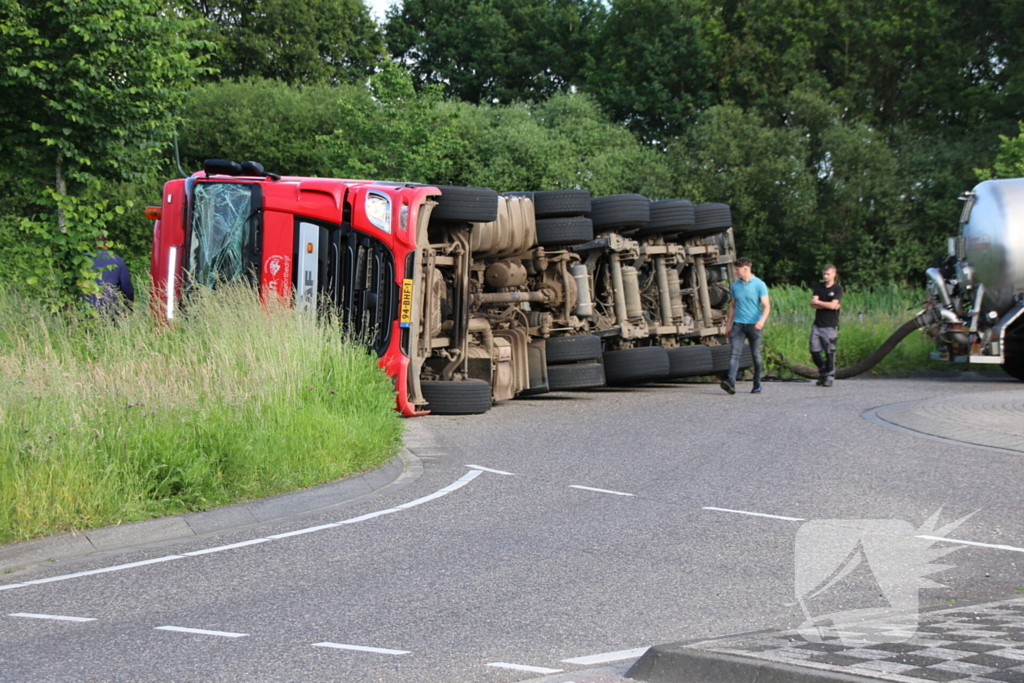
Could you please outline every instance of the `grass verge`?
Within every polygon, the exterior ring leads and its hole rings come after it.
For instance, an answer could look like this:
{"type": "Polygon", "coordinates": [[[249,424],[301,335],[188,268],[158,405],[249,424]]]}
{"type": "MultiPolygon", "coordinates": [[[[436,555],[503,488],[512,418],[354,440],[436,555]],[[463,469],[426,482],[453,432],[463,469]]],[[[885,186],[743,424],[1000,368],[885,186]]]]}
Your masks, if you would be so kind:
{"type": "MultiPolygon", "coordinates": [[[[843,296],[837,354],[837,368],[847,367],[858,362],[875,350],[901,325],[912,318],[921,310],[925,296],[924,291],[895,285],[864,291],[848,291],[843,296]]],[[[777,286],[770,289],[772,313],[765,330],[766,372],[790,377],[792,372],[778,362],[780,355],[792,361],[812,365],[807,344],[815,312],[809,305],[812,294],[810,289],[792,286],[777,286]]],[[[873,374],[901,375],[916,370],[965,370],[967,366],[930,360],[928,354],[935,350],[933,341],[921,331],[915,331],[908,336],[883,360],[872,370],[873,374]]]]}
{"type": "Polygon", "coordinates": [[[209,508],[308,487],[373,468],[397,452],[403,429],[389,379],[377,368],[377,358],[347,339],[338,325],[315,325],[291,308],[264,308],[249,289],[231,288],[197,299],[184,317],[167,326],[155,325],[141,303],[134,314],[88,325],[71,315],[55,315],[7,290],[0,290],[0,543],[209,508]]]}

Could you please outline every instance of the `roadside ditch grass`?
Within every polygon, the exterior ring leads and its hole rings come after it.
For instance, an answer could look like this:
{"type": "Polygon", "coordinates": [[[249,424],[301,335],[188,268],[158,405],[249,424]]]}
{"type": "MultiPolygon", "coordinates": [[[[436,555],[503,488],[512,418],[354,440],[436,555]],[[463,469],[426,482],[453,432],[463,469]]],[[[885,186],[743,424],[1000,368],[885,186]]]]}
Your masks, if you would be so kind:
{"type": "Polygon", "coordinates": [[[86,325],[77,316],[48,313],[40,304],[0,288],[0,543],[204,509],[305,488],[371,469],[391,458],[400,446],[403,428],[389,378],[377,368],[377,358],[347,338],[339,325],[315,324],[290,307],[263,307],[248,288],[229,288],[195,299],[186,315],[168,325],[155,325],[143,300],[131,314],[86,325]]]}
{"type": "MultiPolygon", "coordinates": [[[[924,290],[894,285],[868,290],[851,290],[843,293],[837,354],[837,367],[842,368],[855,364],[875,350],[900,326],[921,311],[925,295],[924,290]]],[[[815,312],[809,305],[812,294],[811,289],[795,286],[770,287],[772,313],[765,330],[766,372],[786,377],[793,373],[780,363],[780,355],[791,361],[813,366],[808,348],[808,339],[815,312]]],[[[968,366],[930,360],[928,354],[935,350],[933,341],[920,330],[912,333],[870,372],[877,375],[901,376],[915,370],[967,370],[968,366]]]]}

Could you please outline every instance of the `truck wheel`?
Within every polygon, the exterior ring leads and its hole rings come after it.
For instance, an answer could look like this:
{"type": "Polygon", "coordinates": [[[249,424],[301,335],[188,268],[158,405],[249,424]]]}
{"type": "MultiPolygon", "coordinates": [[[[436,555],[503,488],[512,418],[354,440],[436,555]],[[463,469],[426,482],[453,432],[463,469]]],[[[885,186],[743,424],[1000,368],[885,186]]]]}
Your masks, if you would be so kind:
{"type": "Polygon", "coordinates": [[[534,207],[536,218],[545,218],[583,216],[591,213],[591,194],[585,190],[569,189],[571,190],[561,190],[541,191],[533,193],[534,207]]]}
{"type": "Polygon", "coordinates": [[[711,374],[716,374],[724,372],[728,372],[731,355],[731,344],[725,344],[720,346],[711,347],[712,363],[711,374]]]}
{"type": "Polygon", "coordinates": [[[667,349],[670,366],[669,378],[677,378],[699,376],[710,374],[713,368],[712,352],[709,347],[701,345],[693,345],[667,349]]]}
{"type": "Polygon", "coordinates": [[[551,391],[559,391],[599,387],[605,385],[605,375],[603,366],[597,362],[548,366],[548,375],[549,387],[551,391]]]}
{"type": "Polygon", "coordinates": [[[594,236],[593,225],[591,219],[583,217],[573,217],[571,218],[560,218],[538,219],[536,223],[537,245],[542,246],[560,246],[590,242],[594,236]]]}
{"type": "Polygon", "coordinates": [[[668,355],[665,348],[653,346],[604,352],[603,358],[606,380],[609,385],[626,385],[654,381],[667,378],[670,372],[670,364],[668,355]]]}
{"type": "Polygon", "coordinates": [[[600,360],[602,356],[601,343],[600,338],[594,335],[579,335],[573,336],[552,337],[546,340],[546,359],[549,366],[562,364],[584,360],[600,360]]]}
{"type": "Polygon", "coordinates": [[[591,219],[595,228],[603,229],[608,228],[639,228],[644,226],[650,221],[650,201],[642,195],[636,194],[620,194],[600,197],[592,199],[591,219]]]}
{"type": "Polygon", "coordinates": [[[444,221],[475,222],[491,222],[497,219],[498,208],[497,191],[487,188],[437,185],[443,195],[433,197],[438,203],[431,213],[431,218],[444,221]]]}
{"type": "Polygon", "coordinates": [[[694,206],[689,201],[676,199],[650,202],[650,220],[645,227],[638,230],[636,234],[642,236],[682,232],[694,226],[695,222],[694,206]]]}
{"type": "Polygon", "coordinates": [[[694,225],[683,233],[685,237],[707,236],[723,232],[732,226],[732,217],[729,205],[722,203],[711,203],[694,206],[694,225]]]}
{"type": "Polygon", "coordinates": [[[486,412],[491,407],[491,388],[489,383],[483,380],[475,379],[456,381],[421,381],[421,392],[428,402],[426,408],[435,414],[478,414],[486,412]]]}

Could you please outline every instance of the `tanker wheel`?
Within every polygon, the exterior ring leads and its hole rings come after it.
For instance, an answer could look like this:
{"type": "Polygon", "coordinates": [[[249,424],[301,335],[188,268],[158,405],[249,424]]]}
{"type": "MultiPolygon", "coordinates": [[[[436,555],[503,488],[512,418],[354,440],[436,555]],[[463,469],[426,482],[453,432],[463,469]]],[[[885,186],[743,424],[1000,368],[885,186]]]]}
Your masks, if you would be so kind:
{"type": "Polygon", "coordinates": [[[651,346],[605,352],[603,357],[606,380],[609,385],[625,385],[655,381],[668,378],[670,373],[670,363],[668,354],[663,347],[651,346]]]}
{"type": "Polygon", "coordinates": [[[489,383],[483,380],[475,379],[456,381],[421,381],[421,390],[424,397],[428,402],[426,408],[435,414],[478,414],[486,412],[491,407],[491,388],[489,383]]]}
{"type": "Polygon", "coordinates": [[[587,363],[547,366],[549,387],[551,391],[561,391],[599,387],[605,385],[605,375],[603,366],[598,362],[591,362],[587,363]]]}
{"type": "Polygon", "coordinates": [[[600,360],[602,356],[601,342],[599,337],[592,335],[571,336],[551,337],[545,341],[547,365],[556,365],[585,360],[600,360]]]}
{"type": "Polygon", "coordinates": [[[431,213],[431,219],[443,221],[474,222],[491,222],[497,220],[498,206],[497,192],[488,188],[437,185],[443,194],[433,197],[438,204],[431,213]]]}
{"type": "Polygon", "coordinates": [[[669,378],[680,378],[706,375],[712,372],[713,364],[711,348],[701,345],[693,345],[667,349],[670,365],[670,371],[669,378]]]}
{"type": "Polygon", "coordinates": [[[561,246],[584,243],[593,240],[594,231],[591,219],[584,217],[573,217],[569,218],[549,218],[536,220],[536,227],[537,245],[542,246],[561,246]]]}
{"type": "Polygon", "coordinates": [[[1018,380],[1024,381],[1024,359],[1018,358],[1011,359],[1008,359],[1008,362],[1001,364],[1001,367],[1005,373],[1018,380]]]}

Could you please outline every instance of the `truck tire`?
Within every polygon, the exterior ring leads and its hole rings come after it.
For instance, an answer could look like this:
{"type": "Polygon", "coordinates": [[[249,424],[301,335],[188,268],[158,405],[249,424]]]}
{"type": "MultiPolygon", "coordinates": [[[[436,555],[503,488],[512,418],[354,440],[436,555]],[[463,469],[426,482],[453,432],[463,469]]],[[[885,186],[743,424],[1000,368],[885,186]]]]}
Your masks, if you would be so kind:
{"type": "Polygon", "coordinates": [[[486,412],[491,407],[491,388],[488,382],[478,379],[470,379],[458,381],[421,381],[421,390],[424,397],[428,402],[426,408],[435,414],[478,414],[486,412]]]}
{"type": "Polygon", "coordinates": [[[712,361],[711,373],[716,374],[728,372],[731,355],[731,344],[726,344],[718,346],[711,347],[712,361]]]}
{"type": "Polygon", "coordinates": [[[594,234],[593,225],[591,219],[583,217],[574,217],[570,218],[552,218],[536,220],[537,245],[542,246],[561,246],[584,243],[593,240],[594,234]]]}
{"type": "Polygon", "coordinates": [[[561,391],[599,387],[605,385],[605,375],[603,366],[597,362],[548,366],[548,379],[550,391],[561,391]]]}
{"type": "Polygon", "coordinates": [[[488,188],[437,185],[443,195],[433,197],[438,203],[431,213],[431,218],[435,220],[466,222],[491,222],[497,220],[498,208],[497,192],[488,188]]]}
{"type": "Polygon", "coordinates": [[[546,340],[546,359],[549,366],[564,364],[584,360],[600,360],[602,356],[601,342],[600,338],[594,335],[578,335],[570,336],[552,337],[546,340]]]}
{"type": "Polygon", "coordinates": [[[642,195],[636,194],[618,194],[592,198],[591,219],[595,228],[601,229],[616,228],[640,228],[646,225],[650,219],[650,201],[642,195]]]}
{"type": "Polygon", "coordinates": [[[668,355],[665,349],[661,347],[653,346],[604,352],[603,358],[606,380],[609,385],[626,385],[660,380],[668,378],[670,371],[670,364],[668,355]]]}
{"type": "MultiPolygon", "coordinates": [[[[728,373],[732,350],[731,344],[723,345],[711,348],[713,362],[711,374],[728,373]]],[[[744,343],[740,356],[739,369],[742,370],[752,367],[753,363],[752,352],[748,344],[744,343]]]]}
{"type": "Polygon", "coordinates": [[[637,230],[637,235],[642,236],[682,232],[693,227],[695,223],[695,213],[693,204],[687,200],[680,200],[676,199],[651,202],[649,207],[650,211],[650,219],[646,226],[637,230]]]}
{"type": "Polygon", "coordinates": [[[692,227],[684,231],[684,237],[707,236],[723,232],[732,226],[732,217],[729,205],[722,203],[710,203],[694,206],[694,223],[692,227]]]}
{"type": "Polygon", "coordinates": [[[711,349],[703,345],[693,345],[667,349],[670,366],[669,378],[678,378],[700,376],[712,373],[713,363],[711,349]]]}
{"type": "Polygon", "coordinates": [[[592,205],[590,192],[583,190],[571,189],[567,190],[557,190],[533,192],[534,208],[536,218],[548,218],[582,216],[590,214],[592,205]]]}

